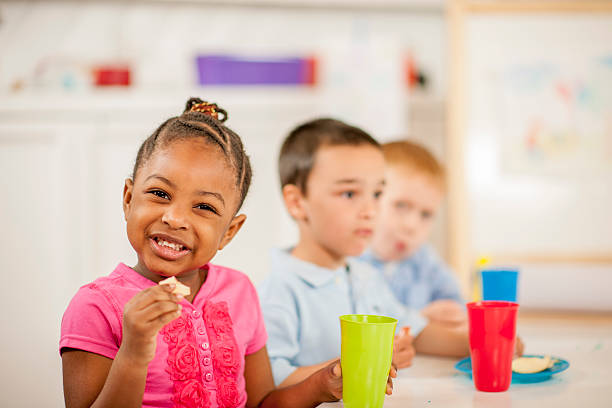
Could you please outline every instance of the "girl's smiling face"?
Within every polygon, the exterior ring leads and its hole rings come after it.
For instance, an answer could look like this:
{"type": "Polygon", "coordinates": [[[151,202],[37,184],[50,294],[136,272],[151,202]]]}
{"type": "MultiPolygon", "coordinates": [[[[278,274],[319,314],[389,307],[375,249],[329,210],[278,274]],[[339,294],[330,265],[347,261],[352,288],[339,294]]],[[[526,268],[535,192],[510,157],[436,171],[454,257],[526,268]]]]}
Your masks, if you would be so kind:
{"type": "Polygon", "coordinates": [[[218,146],[201,139],[188,139],[173,142],[156,150],[137,171],[135,180],[126,180],[123,197],[123,204],[129,241],[139,256],[135,269],[144,276],[154,281],[159,281],[165,277],[185,274],[190,271],[196,271],[211,260],[215,253],[229,243],[245,221],[245,215],[235,216],[240,194],[235,182],[235,172],[218,146]]]}

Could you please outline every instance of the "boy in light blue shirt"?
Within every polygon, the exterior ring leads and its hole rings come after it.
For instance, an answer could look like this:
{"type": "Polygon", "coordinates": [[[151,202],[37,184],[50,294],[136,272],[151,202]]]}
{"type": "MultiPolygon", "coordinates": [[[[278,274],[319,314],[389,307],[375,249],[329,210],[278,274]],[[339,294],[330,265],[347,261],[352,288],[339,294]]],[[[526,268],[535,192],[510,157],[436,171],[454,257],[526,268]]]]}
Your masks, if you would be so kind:
{"type": "Polygon", "coordinates": [[[409,367],[415,350],[433,354],[463,356],[469,353],[466,331],[451,331],[447,328],[426,322],[417,312],[400,304],[374,268],[356,259],[347,260],[347,256],[359,256],[371,242],[378,212],[378,202],[383,189],[385,162],[380,146],[373,138],[360,129],[332,119],[320,119],[303,124],[292,131],[282,146],[279,159],[279,169],[284,202],[290,214],[298,225],[300,238],[295,247],[273,252],[272,272],[259,287],[260,299],[269,337],[268,347],[275,383],[285,386],[297,383],[340,355],[340,334],[339,315],[352,313],[385,315],[397,318],[399,330],[394,346],[393,365],[398,368],[409,367]]]}
{"type": "MultiPolygon", "coordinates": [[[[336,359],[339,355],[340,345],[339,315],[351,313],[387,315],[399,318],[398,326],[410,326],[412,334],[419,333],[427,322],[418,312],[405,308],[393,299],[393,295],[372,268],[362,262],[353,259],[347,260],[346,265],[331,269],[301,260],[291,255],[291,250],[273,249],[271,253],[271,273],[259,289],[267,331],[269,336],[267,345],[276,384],[280,384],[299,367],[316,365],[336,359]]],[[[408,359],[413,353],[407,337],[408,359]]]]}
{"type": "Polygon", "coordinates": [[[359,258],[378,269],[382,280],[386,281],[398,300],[405,305],[419,310],[431,320],[453,325],[463,324],[467,322],[464,304],[456,277],[434,250],[425,242],[429,237],[434,220],[444,196],[445,187],[443,167],[429,151],[421,145],[408,141],[385,143],[382,147],[386,162],[386,179],[385,194],[381,200],[380,215],[370,249],[359,258]]]}

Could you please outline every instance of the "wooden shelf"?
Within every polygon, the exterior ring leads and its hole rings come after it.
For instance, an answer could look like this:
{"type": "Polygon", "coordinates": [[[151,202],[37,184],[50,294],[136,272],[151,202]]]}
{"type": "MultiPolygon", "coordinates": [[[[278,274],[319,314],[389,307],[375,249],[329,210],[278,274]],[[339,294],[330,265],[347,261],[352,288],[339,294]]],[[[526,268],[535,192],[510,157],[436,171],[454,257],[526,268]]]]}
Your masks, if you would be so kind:
{"type": "Polygon", "coordinates": [[[247,87],[193,87],[181,89],[151,89],[147,90],[135,88],[121,89],[117,88],[84,90],[71,92],[52,91],[46,92],[41,92],[30,90],[12,94],[4,94],[0,99],[0,112],[21,112],[31,110],[47,110],[51,111],[66,110],[76,111],[109,110],[113,111],[126,108],[159,109],[169,108],[176,109],[178,104],[183,103],[191,96],[217,101],[224,105],[230,104],[243,106],[261,104],[263,100],[267,105],[304,104],[313,103],[322,96],[318,88],[301,87],[249,86],[247,87]]]}
{"type": "Polygon", "coordinates": [[[501,264],[508,263],[517,264],[593,264],[612,265],[612,255],[601,253],[576,253],[556,254],[552,253],[528,254],[494,254],[487,256],[493,264],[499,263],[501,264]]]}
{"type": "Polygon", "coordinates": [[[283,8],[333,9],[350,10],[397,10],[423,12],[443,12],[447,0],[379,0],[375,1],[367,0],[178,0],[174,1],[166,0],[149,0],[150,2],[161,3],[178,3],[199,4],[217,6],[235,6],[258,7],[283,8]]]}
{"type": "Polygon", "coordinates": [[[497,0],[475,0],[465,2],[465,10],[472,13],[579,13],[602,12],[612,12],[612,1],[608,0],[583,0],[579,1],[571,0],[566,1],[560,0],[552,0],[548,1],[538,0],[521,0],[517,1],[509,0],[505,1],[497,0]]]}

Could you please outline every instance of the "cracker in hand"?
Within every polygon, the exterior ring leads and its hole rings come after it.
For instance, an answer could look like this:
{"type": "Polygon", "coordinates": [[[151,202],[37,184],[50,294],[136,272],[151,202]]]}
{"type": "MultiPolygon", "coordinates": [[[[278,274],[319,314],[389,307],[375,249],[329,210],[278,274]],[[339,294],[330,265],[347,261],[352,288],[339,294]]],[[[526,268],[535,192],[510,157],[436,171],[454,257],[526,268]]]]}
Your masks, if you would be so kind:
{"type": "Polygon", "coordinates": [[[162,285],[175,284],[175,287],[172,292],[173,293],[177,295],[188,296],[190,293],[190,288],[177,280],[176,277],[173,276],[171,277],[163,280],[159,282],[159,285],[162,285]]]}

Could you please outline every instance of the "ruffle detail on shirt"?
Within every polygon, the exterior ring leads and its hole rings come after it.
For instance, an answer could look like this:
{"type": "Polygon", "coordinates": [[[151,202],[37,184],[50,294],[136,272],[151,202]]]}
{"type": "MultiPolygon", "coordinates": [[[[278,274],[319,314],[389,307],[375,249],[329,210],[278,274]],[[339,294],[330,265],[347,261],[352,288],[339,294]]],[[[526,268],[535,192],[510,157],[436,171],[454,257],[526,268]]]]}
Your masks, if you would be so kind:
{"type": "Polygon", "coordinates": [[[210,393],[203,384],[199,361],[201,357],[196,344],[192,321],[187,316],[182,315],[162,329],[164,341],[168,344],[168,355],[166,371],[168,372],[173,383],[173,395],[172,400],[175,408],[210,408],[210,393]]]}
{"type": "Polygon", "coordinates": [[[204,318],[212,354],[213,370],[217,387],[217,402],[219,407],[228,408],[234,408],[240,405],[240,395],[238,391],[237,382],[239,374],[240,358],[238,347],[233,330],[233,324],[228,309],[227,302],[221,302],[215,303],[208,301],[204,307],[204,318]]]}

